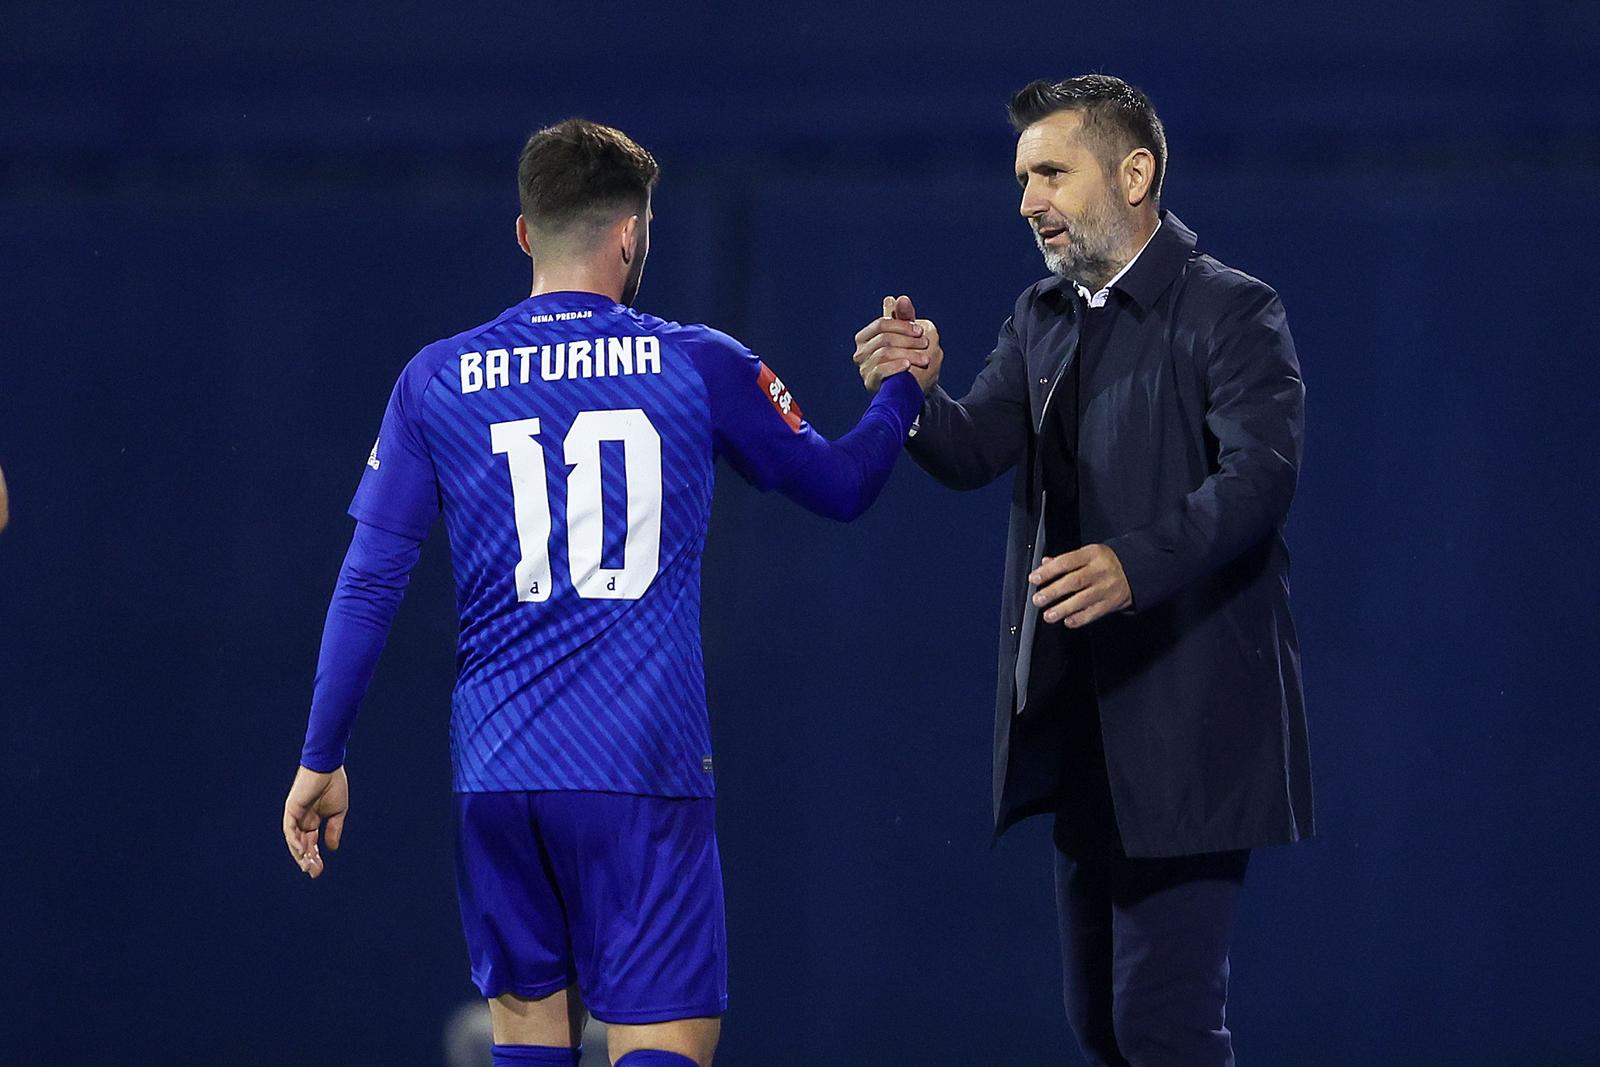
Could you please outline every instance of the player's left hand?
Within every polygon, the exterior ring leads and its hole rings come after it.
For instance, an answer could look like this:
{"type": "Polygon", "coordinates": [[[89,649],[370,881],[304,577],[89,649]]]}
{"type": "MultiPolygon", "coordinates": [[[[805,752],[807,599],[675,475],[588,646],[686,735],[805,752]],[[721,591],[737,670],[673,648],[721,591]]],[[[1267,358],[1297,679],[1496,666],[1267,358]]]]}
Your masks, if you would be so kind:
{"type": "Polygon", "coordinates": [[[349,803],[348,777],[342,766],[331,772],[317,772],[301,766],[284,804],[283,831],[289,851],[302,871],[315,880],[324,871],[324,864],[318,845],[318,833],[324,818],[328,820],[323,837],[329,849],[338,850],[349,803]]]}
{"type": "Polygon", "coordinates": [[[1061,621],[1069,628],[1082,627],[1108,614],[1122,610],[1132,605],[1131,590],[1122,566],[1114,551],[1102,544],[1093,544],[1055,557],[1045,557],[1029,577],[1033,605],[1045,608],[1043,620],[1050,623],[1061,621]]]}

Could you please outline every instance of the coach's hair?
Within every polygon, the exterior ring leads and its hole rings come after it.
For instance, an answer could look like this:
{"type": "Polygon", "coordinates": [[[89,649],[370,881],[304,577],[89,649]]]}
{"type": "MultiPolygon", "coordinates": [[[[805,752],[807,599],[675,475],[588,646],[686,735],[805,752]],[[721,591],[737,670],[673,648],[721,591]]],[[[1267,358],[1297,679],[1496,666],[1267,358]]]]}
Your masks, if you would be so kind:
{"type": "Polygon", "coordinates": [[[571,118],[537,131],[528,139],[519,159],[518,176],[521,210],[530,228],[546,236],[563,237],[579,226],[603,226],[626,214],[642,211],[658,178],[660,168],[651,154],[619,130],[580,118],[571,118]]]}
{"type": "Polygon", "coordinates": [[[1141,90],[1112,75],[1086,74],[1060,81],[1035,80],[1015,93],[1008,106],[1009,119],[1018,132],[1059,111],[1074,111],[1082,114],[1082,129],[1087,140],[1108,173],[1132,150],[1146,147],[1155,159],[1152,200],[1158,203],[1167,168],[1167,146],[1163,126],[1148,96],[1141,90]]]}

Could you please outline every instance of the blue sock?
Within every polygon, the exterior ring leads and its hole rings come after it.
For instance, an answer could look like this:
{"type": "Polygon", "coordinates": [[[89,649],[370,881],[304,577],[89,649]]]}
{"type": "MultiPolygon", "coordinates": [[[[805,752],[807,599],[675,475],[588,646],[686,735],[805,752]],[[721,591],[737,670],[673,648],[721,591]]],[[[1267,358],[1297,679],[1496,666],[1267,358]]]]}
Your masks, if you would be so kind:
{"type": "Polygon", "coordinates": [[[615,1067],[698,1067],[697,1061],[678,1053],[659,1050],[636,1050],[625,1055],[616,1061],[615,1067]]]}
{"type": "Polygon", "coordinates": [[[582,1053],[581,1046],[577,1048],[546,1046],[493,1044],[492,1049],[493,1067],[578,1067],[582,1053]]]}

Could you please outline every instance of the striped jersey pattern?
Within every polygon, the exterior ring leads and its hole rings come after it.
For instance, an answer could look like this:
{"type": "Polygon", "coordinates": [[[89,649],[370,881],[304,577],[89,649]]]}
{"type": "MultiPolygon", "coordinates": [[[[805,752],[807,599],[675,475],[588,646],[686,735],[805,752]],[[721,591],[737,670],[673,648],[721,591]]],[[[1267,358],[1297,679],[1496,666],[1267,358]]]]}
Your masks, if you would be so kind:
{"type": "Polygon", "coordinates": [[[565,292],[529,298],[481,326],[428,346],[409,362],[398,380],[350,512],[357,520],[420,540],[442,510],[450,544],[460,623],[450,734],[455,791],[592,790],[692,798],[714,795],[700,632],[700,573],[718,453],[762,488],[780,483],[797,454],[794,437],[812,433],[779,381],[742,345],[715,330],[646,316],[597,294],[565,292]]]}

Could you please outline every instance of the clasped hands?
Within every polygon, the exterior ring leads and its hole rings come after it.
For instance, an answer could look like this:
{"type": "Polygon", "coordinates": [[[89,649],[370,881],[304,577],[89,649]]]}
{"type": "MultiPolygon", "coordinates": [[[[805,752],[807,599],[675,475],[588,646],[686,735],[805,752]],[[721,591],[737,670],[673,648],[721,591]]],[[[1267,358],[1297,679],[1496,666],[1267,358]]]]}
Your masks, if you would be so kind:
{"type": "MultiPolygon", "coordinates": [[[[1132,605],[1132,592],[1120,561],[1113,550],[1103,544],[1093,544],[1053,557],[1044,557],[1028,577],[1032,605],[1043,610],[1042,620],[1076,629],[1132,605]]],[[[944,356],[937,326],[930,320],[917,318],[913,303],[908,296],[884,297],[883,314],[856,333],[854,361],[868,391],[875,394],[885,378],[902,371],[911,373],[927,393],[938,380],[944,356]]]]}
{"type": "Polygon", "coordinates": [[[931,320],[916,318],[914,306],[909,296],[884,297],[883,316],[871,322],[856,334],[856,350],[853,358],[868,391],[875,394],[885,378],[908,370],[926,392],[937,382],[943,359],[938,330],[931,320]]]}

